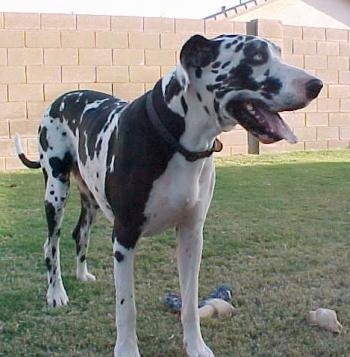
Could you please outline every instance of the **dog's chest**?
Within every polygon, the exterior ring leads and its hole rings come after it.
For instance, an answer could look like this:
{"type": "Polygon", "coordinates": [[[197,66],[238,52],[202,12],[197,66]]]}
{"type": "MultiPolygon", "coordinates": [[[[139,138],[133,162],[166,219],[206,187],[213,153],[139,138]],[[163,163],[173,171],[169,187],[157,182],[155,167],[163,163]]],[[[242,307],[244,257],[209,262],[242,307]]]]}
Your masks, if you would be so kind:
{"type": "Polygon", "coordinates": [[[179,154],[176,154],[169,163],[167,168],[163,174],[154,182],[148,199],[146,203],[144,213],[146,220],[142,230],[144,236],[157,234],[167,229],[178,225],[184,218],[192,213],[197,207],[203,197],[200,197],[201,187],[201,176],[204,163],[183,163],[183,158],[179,158],[179,154]],[[182,162],[179,166],[179,161],[182,162]]]}

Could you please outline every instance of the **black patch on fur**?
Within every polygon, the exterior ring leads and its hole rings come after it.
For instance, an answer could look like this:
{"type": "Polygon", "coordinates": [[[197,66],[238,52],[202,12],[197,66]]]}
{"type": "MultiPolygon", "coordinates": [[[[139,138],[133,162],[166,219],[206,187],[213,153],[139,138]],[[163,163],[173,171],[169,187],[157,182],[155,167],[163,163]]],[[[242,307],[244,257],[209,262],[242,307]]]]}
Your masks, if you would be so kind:
{"type": "Polygon", "coordinates": [[[46,201],[45,202],[45,209],[47,222],[48,228],[48,235],[49,237],[53,236],[55,227],[56,227],[56,218],[55,220],[56,212],[55,207],[50,202],[46,201]]]}
{"type": "Polygon", "coordinates": [[[100,157],[99,156],[102,146],[102,138],[100,138],[96,146],[96,157],[100,157]]]}
{"type": "Polygon", "coordinates": [[[216,82],[220,82],[226,79],[227,78],[227,74],[222,74],[218,75],[215,79],[216,82]]]}
{"type": "Polygon", "coordinates": [[[245,39],[246,42],[256,39],[257,38],[251,35],[247,35],[246,34],[245,39]]]}
{"type": "Polygon", "coordinates": [[[47,151],[49,146],[47,138],[47,128],[45,127],[43,127],[40,132],[39,139],[40,145],[43,150],[44,151],[46,152],[47,151]]]}
{"type": "Polygon", "coordinates": [[[206,88],[209,92],[213,92],[214,90],[214,86],[212,85],[207,85],[206,88]]]}
{"type": "Polygon", "coordinates": [[[259,88],[259,83],[253,78],[252,73],[253,75],[253,70],[251,66],[243,61],[241,61],[241,62],[238,66],[231,69],[229,73],[230,73],[229,77],[227,79],[228,86],[232,88],[233,89],[246,89],[250,90],[255,91],[259,88]]]}
{"type": "Polygon", "coordinates": [[[202,75],[202,71],[203,72],[201,68],[199,67],[197,68],[196,68],[195,72],[196,78],[200,79],[202,75]]]}
{"type": "Polygon", "coordinates": [[[46,257],[45,262],[46,267],[48,271],[51,271],[52,267],[50,258],[48,257],[46,257]]]}
{"type": "Polygon", "coordinates": [[[212,68],[216,69],[214,68],[219,68],[221,66],[221,62],[220,61],[216,61],[218,62],[214,62],[212,65],[212,68]]]}
{"type": "Polygon", "coordinates": [[[117,140],[117,130],[118,129],[114,128],[109,139],[107,155],[107,163],[106,161],[107,169],[107,173],[115,172],[114,171],[114,165],[112,168],[112,162],[114,154],[113,147],[115,143],[117,140]]]}
{"type": "Polygon", "coordinates": [[[217,114],[219,113],[219,106],[220,106],[219,102],[215,99],[214,100],[214,109],[217,114]]]}
{"type": "Polygon", "coordinates": [[[56,253],[56,248],[54,245],[52,248],[52,257],[53,259],[56,253]]]}
{"type": "Polygon", "coordinates": [[[262,96],[269,100],[270,100],[274,97],[273,96],[271,93],[262,91],[261,94],[262,96]]]}
{"type": "Polygon", "coordinates": [[[45,187],[45,189],[47,185],[48,175],[44,167],[42,170],[44,178],[45,187]]]}
{"type": "Polygon", "coordinates": [[[121,299],[120,304],[123,305],[125,301],[125,299],[121,299]]]}
{"type": "Polygon", "coordinates": [[[235,51],[237,53],[242,50],[242,49],[244,45],[244,43],[242,42],[240,43],[236,46],[235,51]]]}
{"type": "Polygon", "coordinates": [[[215,97],[218,99],[222,99],[226,94],[231,92],[233,88],[227,87],[219,90],[215,93],[215,97]]]}
{"type": "MultiPolygon", "coordinates": [[[[90,198],[86,195],[84,193],[80,193],[81,205],[80,215],[77,223],[72,233],[72,238],[75,240],[76,244],[76,255],[78,255],[81,249],[80,240],[80,233],[81,227],[87,224],[88,220],[89,211],[89,207],[95,202],[93,198],[91,196],[90,198]]],[[[90,223],[91,221],[91,217],[89,221],[90,223]]]]}
{"type": "Polygon", "coordinates": [[[67,182],[72,166],[73,162],[73,158],[69,152],[66,152],[62,160],[58,157],[52,157],[49,159],[49,163],[51,167],[53,177],[58,178],[63,182],[67,182]]]}
{"type": "Polygon", "coordinates": [[[85,165],[87,161],[86,143],[86,138],[84,132],[80,137],[79,141],[78,150],[79,157],[81,162],[85,165]]]}
{"type": "MultiPolygon", "coordinates": [[[[114,131],[109,139],[106,165],[109,167],[114,155],[115,158],[113,169],[106,173],[105,186],[105,192],[107,200],[114,214],[115,218],[113,237],[117,237],[118,242],[127,249],[134,247],[141,233],[141,228],[145,221],[144,209],[154,182],[165,170],[169,161],[174,156],[174,150],[161,138],[156,130],[151,124],[146,111],[146,96],[144,95],[130,104],[121,114],[118,123],[118,134],[114,131]],[[116,141],[115,135],[119,135],[116,141]]],[[[153,89],[153,100],[155,109],[158,113],[163,123],[174,138],[179,139],[185,129],[185,123],[182,117],[169,110],[163,98],[160,80],[153,89]]]]}
{"type": "Polygon", "coordinates": [[[245,47],[243,52],[245,57],[244,61],[248,64],[254,66],[261,65],[266,63],[268,59],[268,47],[267,43],[260,40],[256,40],[248,43],[245,47]]]}
{"type": "Polygon", "coordinates": [[[116,251],[114,255],[114,256],[118,263],[119,261],[119,263],[122,262],[124,260],[124,256],[120,251],[116,251]]]}
{"type": "Polygon", "coordinates": [[[223,64],[221,67],[221,69],[223,69],[227,67],[229,64],[230,66],[231,61],[228,61],[224,63],[223,64]]]}
{"type": "Polygon", "coordinates": [[[199,101],[202,102],[202,98],[199,92],[196,93],[196,94],[199,101]]]}
{"type": "Polygon", "coordinates": [[[86,260],[86,256],[84,255],[83,254],[80,258],[80,262],[82,263],[86,260]]]}
{"type": "Polygon", "coordinates": [[[204,105],[203,107],[205,111],[209,116],[210,113],[208,107],[204,105]]]}
{"type": "Polygon", "coordinates": [[[223,39],[228,38],[235,38],[240,35],[234,34],[222,34],[220,35],[219,35],[215,38],[225,38],[223,39]]]}
{"type": "Polygon", "coordinates": [[[281,80],[275,77],[269,77],[264,80],[265,81],[260,82],[261,87],[262,85],[263,92],[269,93],[272,94],[277,94],[279,93],[281,88],[282,88],[282,84],[281,80]]]}
{"type": "Polygon", "coordinates": [[[181,104],[185,115],[187,114],[188,110],[188,106],[184,97],[185,96],[181,96],[181,104]]]}
{"type": "Polygon", "coordinates": [[[179,95],[179,94],[182,90],[182,88],[179,82],[176,77],[172,77],[171,79],[165,88],[165,99],[166,103],[169,103],[172,99],[174,97],[179,95]]]}
{"type": "Polygon", "coordinates": [[[212,92],[217,89],[218,89],[223,85],[220,83],[216,83],[218,84],[211,85],[207,85],[206,88],[208,91],[212,92]]]}

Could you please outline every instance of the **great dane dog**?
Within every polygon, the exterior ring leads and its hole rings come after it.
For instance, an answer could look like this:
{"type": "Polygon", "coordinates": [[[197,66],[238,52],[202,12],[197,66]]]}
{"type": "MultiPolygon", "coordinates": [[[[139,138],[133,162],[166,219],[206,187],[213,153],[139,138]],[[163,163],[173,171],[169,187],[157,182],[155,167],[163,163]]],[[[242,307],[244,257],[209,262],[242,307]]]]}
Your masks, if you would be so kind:
{"type": "Polygon", "coordinates": [[[40,160],[32,161],[26,158],[17,138],[18,155],[25,165],[32,168],[42,168],[46,184],[45,205],[48,228],[48,237],[44,246],[48,278],[47,303],[56,307],[69,303],[62,281],[59,257],[59,236],[72,173],[77,181],[81,198],[81,213],[72,235],[76,242],[77,262],[76,278],[84,281],[96,279],[88,270],[86,259],[91,225],[99,207],[113,225],[114,272],[116,291],[116,316],[117,336],[114,355],[120,357],[135,357],[140,355],[137,343],[134,283],[134,260],[136,244],[141,236],[152,236],[172,227],[176,228],[178,272],[183,305],[181,315],[185,351],[189,357],[208,357],[214,355],[202,338],[198,313],[198,278],[203,240],[203,226],[214,189],[215,173],[212,153],[222,148],[217,136],[239,124],[264,143],[271,143],[284,139],[291,143],[296,142],[296,137],[278,113],[304,107],[320,93],[322,82],[309,74],[282,61],[279,47],[262,38],[244,35],[221,35],[210,40],[196,34],[182,46],[179,65],[173,71],[157,82],[152,90],[130,103],[100,92],[81,90],[66,93],[53,102],[44,115],[38,134],[40,160]]]}

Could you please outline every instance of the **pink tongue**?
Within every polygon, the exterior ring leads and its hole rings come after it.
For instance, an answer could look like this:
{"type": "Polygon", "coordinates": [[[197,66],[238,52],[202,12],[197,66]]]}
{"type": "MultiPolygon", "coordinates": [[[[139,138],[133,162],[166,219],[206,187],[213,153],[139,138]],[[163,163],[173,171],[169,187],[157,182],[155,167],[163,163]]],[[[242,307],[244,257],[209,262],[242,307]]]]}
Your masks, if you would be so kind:
{"type": "Polygon", "coordinates": [[[263,108],[259,107],[255,107],[255,111],[258,112],[263,119],[265,124],[267,128],[267,132],[271,132],[290,143],[297,143],[297,138],[294,134],[290,128],[283,120],[278,113],[269,112],[263,108]]]}

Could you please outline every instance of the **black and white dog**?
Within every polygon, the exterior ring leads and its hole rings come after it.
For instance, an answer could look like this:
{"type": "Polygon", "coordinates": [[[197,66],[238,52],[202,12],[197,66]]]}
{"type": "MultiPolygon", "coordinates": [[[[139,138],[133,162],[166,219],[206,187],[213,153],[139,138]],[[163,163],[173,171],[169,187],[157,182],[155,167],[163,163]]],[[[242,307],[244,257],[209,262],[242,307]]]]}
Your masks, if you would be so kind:
{"type": "Polygon", "coordinates": [[[202,340],[198,312],[198,278],[203,240],[203,226],[214,189],[215,173],[212,153],[221,149],[217,136],[239,124],[265,144],[285,139],[293,144],[297,139],[278,113],[304,107],[320,93],[322,82],[304,71],[282,62],[279,47],[259,37],[240,35],[222,35],[210,40],[195,34],[181,48],[180,63],[174,71],[157,82],[152,90],[129,104],[108,94],[92,91],[73,91],[60,96],[47,110],[39,128],[39,145],[40,161],[31,161],[25,157],[18,138],[16,142],[18,155],[25,165],[32,168],[42,168],[46,184],[45,205],[48,228],[48,237],[44,246],[48,278],[47,303],[55,307],[65,305],[69,302],[62,281],[59,257],[59,237],[69,186],[71,173],[76,177],[81,197],[81,213],[73,235],[76,242],[77,260],[77,278],[84,281],[96,279],[88,272],[86,259],[91,225],[99,207],[113,225],[114,272],[116,291],[116,313],[117,336],[114,355],[120,357],[133,357],[140,356],[137,344],[134,284],[134,260],[136,244],[140,237],[154,235],[175,226],[177,239],[177,257],[181,294],[183,303],[181,316],[186,354],[191,357],[209,357],[214,355],[202,340]]]}

